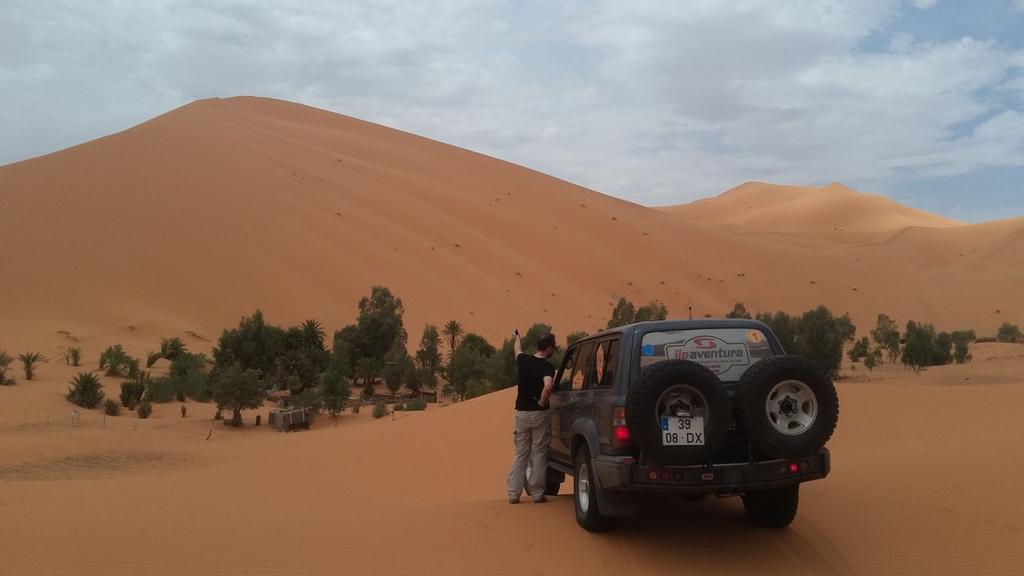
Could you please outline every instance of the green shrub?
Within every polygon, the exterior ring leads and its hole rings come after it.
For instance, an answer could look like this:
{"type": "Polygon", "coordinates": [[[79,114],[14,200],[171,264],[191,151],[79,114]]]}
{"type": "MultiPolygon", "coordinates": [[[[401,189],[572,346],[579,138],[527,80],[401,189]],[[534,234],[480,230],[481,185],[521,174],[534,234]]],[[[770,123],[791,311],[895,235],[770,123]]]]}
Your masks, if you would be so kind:
{"type": "Polygon", "coordinates": [[[337,368],[331,367],[321,375],[321,381],[319,389],[320,399],[320,403],[333,418],[346,407],[350,394],[350,387],[348,381],[337,368]]]}
{"type": "Polygon", "coordinates": [[[35,374],[35,364],[48,361],[41,353],[36,352],[32,353],[21,353],[18,358],[22,362],[26,381],[31,381],[35,374]]]}
{"type": "Polygon", "coordinates": [[[182,419],[187,417],[187,406],[183,404],[180,407],[180,411],[182,419]]]}
{"type": "Polygon", "coordinates": [[[81,348],[76,346],[75,347],[71,347],[65,350],[64,357],[65,361],[67,365],[76,367],[80,365],[81,355],[81,348]]]}
{"type": "Polygon", "coordinates": [[[388,415],[388,411],[386,406],[383,401],[378,401],[373,408],[372,416],[376,419],[378,419],[388,415]]]}
{"type": "Polygon", "coordinates": [[[954,343],[951,335],[946,332],[940,332],[936,337],[933,343],[933,354],[932,365],[945,365],[953,362],[954,357],[953,350],[954,343]]]}
{"type": "Polygon", "coordinates": [[[129,410],[134,410],[137,405],[141,400],[146,390],[148,378],[144,379],[139,379],[122,382],[121,387],[120,400],[122,405],[129,410]]]}
{"type": "MultiPolygon", "coordinates": [[[[668,313],[667,308],[660,301],[653,301],[646,305],[638,308],[630,301],[623,297],[619,299],[613,309],[607,328],[612,328],[636,322],[656,320],[666,320],[668,313]]],[[[526,338],[523,338],[524,348],[529,349],[526,338]]]]}
{"type": "Polygon", "coordinates": [[[14,385],[15,381],[13,377],[8,377],[7,372],[9,366],[13,359],[2,350],[0,350],[0,385],[14,385]]]}
{"type": "Polygon", "coordinates": [[[361,394],[361,397],[365,400],[371,400],[375,394],[375,387],[370,383],[364,383],[361,394]]]}
{"type": "Polygon", "coordinates": [[[143,419],[147,419],[151,415],[152,411],[152,407],[151,403],[147,401],[142,401],[138,406],[136,410],[139,418],[143,419]]]}
{"type": "Polygon", "coordinates": [[[303,408],[307,407],[312,409],[314,413],[318,411],[321,405],[321,400],[320,395],[317,389],[312,387],[302,390],[296,397],[296,406],[303,408]]]}
{"type": "Polygon", "coordinates": [[[176,359],[183,354],[187,352],[187,348],[184,342],[177,337],[176,337],[162,339],[160,349],[161,356],[173,362],[176,359]]]}
{"type": "Polygon", "coordinates": [[[209,362],[204,354],[195,354],[187,352],[181,352],[171,363],[168,375],[175,392],[175,397],[180,401],[184,401],[185,397],[190,397],[197,400],[205,401],[210,399],[212,395],[209,372],[208,371],[209,362]]]}
{"type": "Polygon", "coordinates": [[[422,411],[426,410],[426,402],[421,398],[414,398],[405,404],[404,411],[422,411]]]}
{"type": "Polygon", "coordinates": [[[974,330],[966,330],[964,331],[954,331],[951,336],[953,341],[954,349],[954,360],[959,364],[969,362],[973,359],[969,351],[969,347],[970,343],[976,340],[976,335],[974,330]]]}
{"type": "Polygon", "coordinates": [[[751,319],[752,317],[745,307],[746,306],[742,303],[737,302],[734,306],[733,310],[725,315],[726,318],[735,319],[751,319]]]}
{"type": "Polygon", "coordinates": [[[99,380],[96,376],[88,372],[81,372],[70,383],[71,387],[66,396],[67,399],[77,405],[90,409],[96,407],[104,397],[99,380]]]}
{"type": "Polygon", "coordinates": [[[128,355],[120,344],[116,344],[109,347],[101,353],[99,363],[99,368],[105,370],[106,376],[114,376],[129,377],[134,367],[134,372],[137,374],[139,368],[138,363],[128,355]]]}
{"type": "Polygon", "coordinates": [[[217,404],[218,409],[232,409],[232,419],[227,423],[237,427],[242,425],[241,411],[245,409],[252,409],[259,408],[263,405],[264,395],[264,384],[258,371],[251,369],[244,369],[236,364],[218,373],[213,385],[213,397],[217,404]]]}
{"type": "Polygon", "coordinates": [[[120,408],[120,404],[116,401],[112,399],[105,399],[103,406],[105,415],[116,416],[119,414],[120,408]]]}
{"type": "Polygon", "coordinates": [[[177,395],[174,383],[169,376],[162,376],[158,377],[145,379],[145,392],[143,396],[143,400],[153,403],[162,403],[169,402],[176,399],[177,395]]]}
{"type": "Polygon", "coordinates": [[[162,353],[158,351],[151,351],[147,353],[146,362],[146,368],[152,368],[156,361],[160,360],[164,357],[162,353]]]}
{"type": "Polygon", "coordinates": [[[857,363],[870,355],[869,341],[867,337],[863,337],[854,344],[848,352],[848,356],[851,362],[857,363]]]}
{"type": "Polygon", "coordinates": [[[1024,343],[1024,334],[1018,326],[1005,322],[998,328],[997,339],[999,342],[1014,343],[1024,343]]]}

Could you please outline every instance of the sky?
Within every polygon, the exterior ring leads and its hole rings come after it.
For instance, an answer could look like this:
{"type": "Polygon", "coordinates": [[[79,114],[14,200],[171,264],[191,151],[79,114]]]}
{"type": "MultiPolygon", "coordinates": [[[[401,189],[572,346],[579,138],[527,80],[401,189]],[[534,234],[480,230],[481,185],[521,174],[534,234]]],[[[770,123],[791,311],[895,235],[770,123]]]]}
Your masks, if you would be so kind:
{"type": "Polygon", "coordinates": [[[835,0],[757,1],[447,0],[432,2],[381,0],[158,0],[0,0],[0,165],[37,156],[121,130],[196,99],[248,94],[286,99],[369,120],[514,162],[626,200],[648,205],[678,204],[719,193],[748,180],[808,185],[836,182],[968,222],[1024,215],[1024,0],[835,0]]]}

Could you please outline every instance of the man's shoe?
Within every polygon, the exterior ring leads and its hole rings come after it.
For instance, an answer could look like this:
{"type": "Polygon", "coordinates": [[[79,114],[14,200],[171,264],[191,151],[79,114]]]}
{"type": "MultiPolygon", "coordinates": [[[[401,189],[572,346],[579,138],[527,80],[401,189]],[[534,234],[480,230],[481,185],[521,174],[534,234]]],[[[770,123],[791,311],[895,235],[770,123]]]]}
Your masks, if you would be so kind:
{"type": "Polygon", "coordinates": [[[540,504],[541,503],[545,503],[548,501],[546,497],[547,496],[542,495],[534,498],[534,503],[540,504]]]}
{"type": "Polygon", "coordinates": [[[508,500],[509,502],[509,504],[518,504],[520,501],[521,500],[517,497],[512,497],[510,496],[508,500]]]}

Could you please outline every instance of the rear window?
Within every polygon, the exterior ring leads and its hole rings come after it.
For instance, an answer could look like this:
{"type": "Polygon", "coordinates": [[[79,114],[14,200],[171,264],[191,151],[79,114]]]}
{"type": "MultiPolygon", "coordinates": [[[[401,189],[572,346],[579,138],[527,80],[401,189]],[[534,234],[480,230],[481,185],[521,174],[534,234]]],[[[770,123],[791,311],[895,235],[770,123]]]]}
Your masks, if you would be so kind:
{"type": "Polygon", "coordinates": [[[705,366],[717,375],[724,382],[737,382],[748,368],[761,359],[768,358],[774,355],[767,337],[761,330],[748,328],[721,328],[722,329],[686,330],[648,333],[643,336],[641,345],[640,362],[641,369],[652,364],[669,359],[678,359],[694,361],[705,366]]]}

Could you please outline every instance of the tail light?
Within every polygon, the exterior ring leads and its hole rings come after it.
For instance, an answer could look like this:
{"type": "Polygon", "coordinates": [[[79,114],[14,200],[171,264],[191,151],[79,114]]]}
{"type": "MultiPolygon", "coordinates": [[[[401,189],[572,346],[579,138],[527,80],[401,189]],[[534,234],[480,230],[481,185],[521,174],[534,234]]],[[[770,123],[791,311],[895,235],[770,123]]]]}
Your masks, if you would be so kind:
{"type": "Polygon", "coordinates": [[[630,447],[630,433],[626,421],[625,407],[616,407],[613,411],[613,446],[616,448],[630,447]]]}

